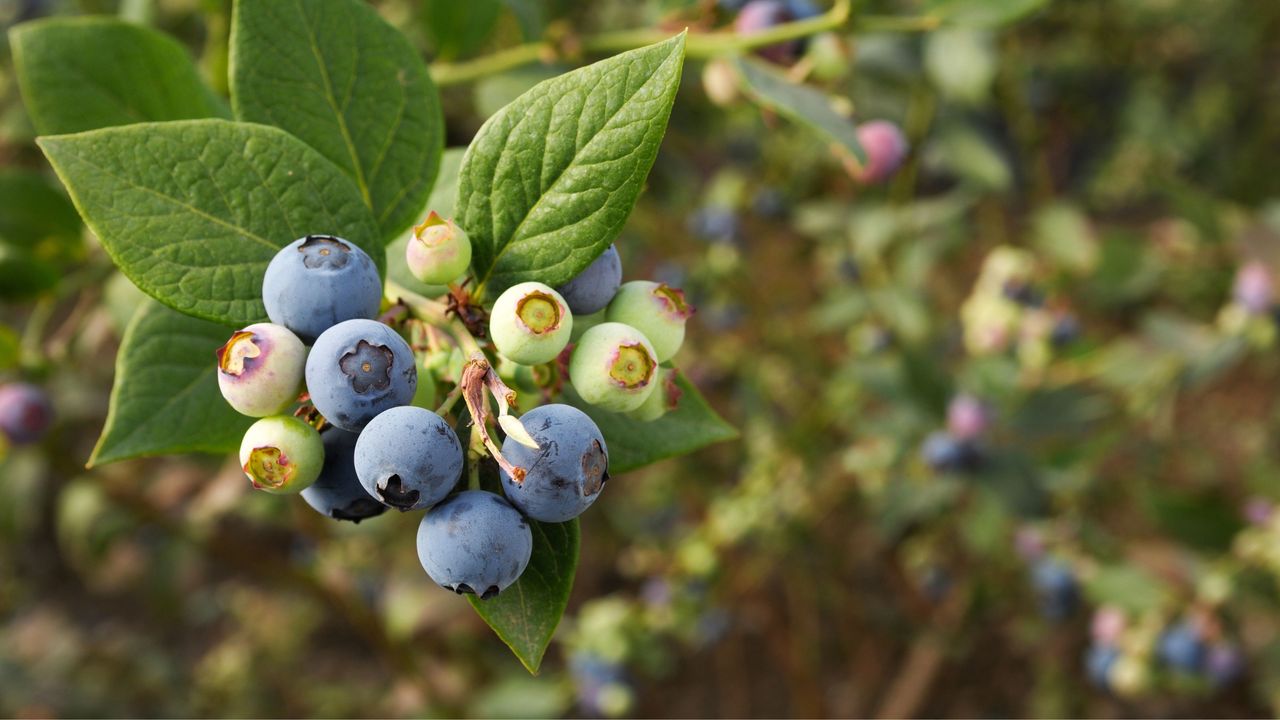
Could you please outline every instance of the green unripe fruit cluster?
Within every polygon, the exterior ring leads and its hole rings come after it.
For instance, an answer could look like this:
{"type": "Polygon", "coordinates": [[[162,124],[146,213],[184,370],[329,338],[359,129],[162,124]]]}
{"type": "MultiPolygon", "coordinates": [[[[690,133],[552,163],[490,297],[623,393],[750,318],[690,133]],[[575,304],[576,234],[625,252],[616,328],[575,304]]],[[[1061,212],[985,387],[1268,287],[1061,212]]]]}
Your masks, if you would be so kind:
{"type": "Polygon", "coordinates": [[[536,282],[525,282],[513,286],[502,293],[495,303],[490,317],[489,334],[499,353],[508,359],[523,365],[535,365],[548,362],[556,358],[566,347],[572,334],[573,317],[563,297],[549,286],[536,282]]]}
{"type": "Polygon", "coordinates": [[[658,363],[669,361],[683,344],[686,320],[695,312],[685,299],[683,291],[665,284],[648,281],[631,281],[622,285],[606,310],[606,321],[627,324],[640,331],[652,343],[658,363]]]}

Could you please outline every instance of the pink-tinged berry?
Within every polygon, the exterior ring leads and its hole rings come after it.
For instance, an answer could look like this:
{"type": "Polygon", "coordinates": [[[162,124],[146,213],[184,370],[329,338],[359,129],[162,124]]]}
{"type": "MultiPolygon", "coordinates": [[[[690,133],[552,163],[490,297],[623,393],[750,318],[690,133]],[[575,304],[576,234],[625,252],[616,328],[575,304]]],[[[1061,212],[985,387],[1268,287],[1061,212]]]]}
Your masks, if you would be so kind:
{"type": "Polygon", "coordinates": [[[572,384],[583,400],[600,408],[617,412],[630,412],[640,407],[657,388],[658,361],[652,345],[643,333],[633,327],[618,322],[606,322],[592,328],[584,334],[573,351],[569,369],[572,384]]]}
{"type": "Polygon", "coordinates": [[[677,370],[668,368],[659,368],[656,380],[656,388],[639,408],[627,414],[632,418],[645,422],[652,422],[675,410],[678,406],[682,391],[676,383],[677,370]]]}
{"type": "Polygon", "coordinates": [[[314,427],[293,416],[274,416],[258,420],[247,431],[240,446],[239,459],[243,470],[255,488],[274,493],[288,493],[299,492],[314,483],[323,468],[324,449],[321,437],[314,427]]]}
{"type": "Polygon", "coordinates": [[[44,436],[52,422],[53,416],[52,406],[46,393],[40,387],[26,383],[16,382],[0,386],[0,431],[14,446],[38,442],[44,436]]]}
{"type": "Polygon", "coordinates": [[[652,343],[658,363],[665,362],[673,357],[683,343],[686,320],[695,312],[685,299],[683,291],[665,284],[648,281],[631,281],[621,286],[606,311],[606,319],[610,322],[623,323],[639,330],[652,343]]]}
{"type": "Polygon", "coordinates": [[[430,284],[447,284],[465,273],[471,262],[472,250],[468,237],[450,220],[446,220],[433,210],[422,223],[414,227],[406,251],[406,260],[411,273],[420,281],[430,284]]]}
{"type": "Polygon", "coordinates": [[[555,290],[544,284],[536,282],[525,282],[513,286],[502,293],[495,303],[490,317],[489,334],[499,352],[508,359],[523,365],[535,365],[548,362],[556,358],[568,343],[572,334],[573,316],[563,297],[555,290]]]}
{"type": "Polygon", "coordinates": [[[866,163],[854,168],[853,174],[856,179],[865,184],[874,184],[886,181],[899,169],[905,159],[909,149],[909,145],[901,129],[894,123],[882,120],[874,120],[859,125],[857,129],[857,137],[867,156],[866,163]]]}
{"type": "Polygon", "coordinates": [[[1249,312],[1255,314],[1264,314],[1270,310],[1274,300],[1274,288],[1271,273],[1265,264],[1255,260],[1247,263],[1240,267],[1236,276],[1233,291],[1234,299],[1249,312]]]}
{"type": "Polygon", "coordinates": [[[987,409],[976,397],[966,394],[962,394],[954,397],[948,406],[947,413],[947,430],[954,437],[961,440],[973,440],[978,438],[986,432],[989,422],[987,409]]]}
{"type": "Polygon", "coordinates": [[[297,399],[302,383],[307,355],[307,351],[301,340],[285,327],[269,323],[256,323],[234,333],[225,345],[216,351],[218,384],[223,396],[236,411],[251,417],[263,417],[283,412],[297,399]]]}

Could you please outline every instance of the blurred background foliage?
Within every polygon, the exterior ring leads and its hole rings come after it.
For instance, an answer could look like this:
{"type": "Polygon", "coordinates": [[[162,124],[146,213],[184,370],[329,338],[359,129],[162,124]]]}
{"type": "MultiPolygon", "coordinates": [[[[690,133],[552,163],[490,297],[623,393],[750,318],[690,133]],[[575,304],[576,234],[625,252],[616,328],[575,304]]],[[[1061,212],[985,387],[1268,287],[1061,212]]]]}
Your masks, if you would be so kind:
{"type": "MultiPolygon", "coordinates": [[[[856,183],[819,136],[717,83],[717,64],[691,60],[650,185],[619,243],[627,274],[682,285],[699,308],[680,363],[743,439],[620,477],[583,525],[582,563],[569,611],[540,677],[530,677],[461,599],[438,591],[420,569],[410,541],[416,516],[387,515],[356,526],[322,519],[301,502],[252,493],[230,458],[158,458],[83,469],[104,419],[120,333],[141,299],[83,228],[34,145],[6,46],[0,61],[0,377],[38,384],[50,395],[57,421],[41,443],[8,448],[0,470],[0,714],[11,716],[1250,716],[1280,713],[1280,457],[1279,369],[1272,280],[1280,265],[1279,4],[1249,0],[869,0],[854,5],[852,29],[812,38],[789,74],[835,97],[837,110],[900,124],[912,148],[902,169],[883,186],[856,183]]],[[[563,56],[443,87],[451,147],[465,145],[486,117],[535,82],[572,66],[577,40],[603,30],[731,26],[741,3],[724,1],[380,0],[377,8],[436,61],[456,63],[545,37],[563,56]]],[[[224,90],[229,3],[222,0],[0,0],[0,25],[47,15],[114,13],[164,29],[187,44],[213,86],[224,90]]]]}

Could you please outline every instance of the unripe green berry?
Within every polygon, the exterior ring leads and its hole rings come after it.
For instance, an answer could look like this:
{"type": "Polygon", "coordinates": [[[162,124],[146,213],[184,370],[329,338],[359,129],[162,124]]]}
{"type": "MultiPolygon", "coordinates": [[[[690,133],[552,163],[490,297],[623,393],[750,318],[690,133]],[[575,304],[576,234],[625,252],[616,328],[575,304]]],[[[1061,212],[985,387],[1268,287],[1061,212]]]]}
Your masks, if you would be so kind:
{"type": "Polygon", "coordinates": [[[574,387],[583,400],[600,408],[617,412],[628,412],[640,408],[655,390],[658,362],[652,345],[645,335],[635,328],[621,323],[607,322],[589,329],[582,337],[573,352],[570,362],[570,378],[574,387]]]}
{"type": "Polygon", "coordinates": [[[610,322],[624,323],[638,329],[652,343],[658,363],[665,362],[673,357],[683,343],[686,319],[695,311],[686,301],[682,290],[664,284],[648,281],[633,281],[622,284],[606,312],[606,319],[610,322]]]}
{"type": "Polygon", "coordinates": [[[490,317],[489,334],[499,353],[508,359],[524,365],[535,365],[551,361],[560,354],[569,342],[572,332],[573,317],[563,297],[549,286],[536,282],[524,282],[511,287],[502,293],[495,303],[490,317]]]}
{"type": "Polygon", "coordinates": [[[239,454],[241,466],[255,488],[274,493],[292,493],[301,491],[316,481],[323,467],[324,455],[323,441],[315,428],[295,417],[279,415],[260,419],[249,428],[242,441],[239,454]]]}
{"type": "Polygon", "coordinates": [[[411,273],[421,282],[440,285],[452,282],[465,273],[471,261],[472,250],[468,237],[450,220],[446,220],[433,210],[422,223],[414,227],[406,249],[406,260],[411,273]]]}
{"type": "Polygon", "coordinates": [[[216,351],[218,384],[222,395],[236,412],[253,417],[263,417],[283,412],[297,399],[302,385],[307,351],[301,340],[284,326],[267,323],[256,323],[234,333],[225,345],[216,351]]]}
{"type": "Polygon", "coordinates": [[[669,368],[660,368],[655,379],[656,388],[638,408],[628,413],[628,417],[645,422],[651,422],[659,419],[669,412],[676,410],[682,391],[676,383],[677,370],[669,368]]]}

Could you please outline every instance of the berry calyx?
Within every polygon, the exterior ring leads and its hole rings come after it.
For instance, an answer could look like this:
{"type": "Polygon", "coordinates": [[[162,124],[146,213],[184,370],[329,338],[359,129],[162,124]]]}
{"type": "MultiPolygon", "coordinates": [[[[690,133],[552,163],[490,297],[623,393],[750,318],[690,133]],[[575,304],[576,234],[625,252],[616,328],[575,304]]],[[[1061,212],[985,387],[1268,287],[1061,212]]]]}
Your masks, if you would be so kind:
{"type": "Polygon", "coordinates": [[[508,359],[523,365],[534,365],[548,362],[556,357],[566,346],[572,334],[573,315],[560,293],[542,283],[526,282],[515,285],[503,292],[495,303],[490,317],[489,334],[499,352],[508,359]]]}

